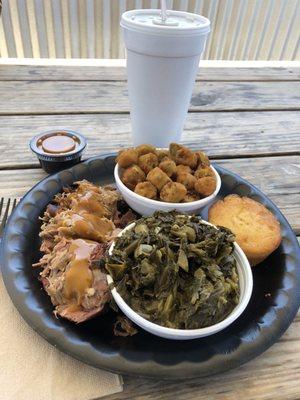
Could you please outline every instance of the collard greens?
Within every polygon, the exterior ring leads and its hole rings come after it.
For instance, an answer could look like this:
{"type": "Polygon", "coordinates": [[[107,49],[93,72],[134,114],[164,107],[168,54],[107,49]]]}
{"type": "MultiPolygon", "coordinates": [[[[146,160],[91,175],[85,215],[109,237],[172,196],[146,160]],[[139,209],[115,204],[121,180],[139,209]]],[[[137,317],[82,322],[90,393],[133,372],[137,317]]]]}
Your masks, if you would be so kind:
{"type": "Polygon", "coordinates": [[[156,212],[152,217],[144,217],[136,221],[135,227],[125,232],[121,237],[117,238],[113,252],[106,260],[106,268],[113,278],[117,290],[126,302],[143,317],[162,326],[181,329],[196,329],[212,325],[221,321],[232,311],[239,301],[239,286],[235,260],[233,256],[234,244],[234,236],[230,230],[221,227],[218,229],[202,223],[200,218],[195,216],[190,217],[173,211],[168,213],[156,212]]]}

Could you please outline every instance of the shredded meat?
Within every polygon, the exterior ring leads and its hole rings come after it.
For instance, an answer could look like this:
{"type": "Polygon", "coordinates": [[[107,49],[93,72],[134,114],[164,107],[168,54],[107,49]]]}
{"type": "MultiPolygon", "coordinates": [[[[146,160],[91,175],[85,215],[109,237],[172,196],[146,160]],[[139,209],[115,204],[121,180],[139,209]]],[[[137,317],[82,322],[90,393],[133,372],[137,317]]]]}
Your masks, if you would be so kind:
{"type": "Polygon", "coordinates": [[[128,210],[125,214],[122,214],[117,210],[113,218],[114,223],[116,227],[120,228],[124,228],[129,224],[133,222],[137,219],[137,216],[132,210],[128,210]]]}
{"type": "Polygon", "coordinates": [[[132,336],[136,334],[137,333],[137,329],[135,328],[130,320],[124,316],[117,316],[116,322],[114,324],[114,332],[115,336],[121,336],[125,337],[128,336],[132,336]]]}
{"type": "Polygon", "coordinates": [[[45,290],[50,297],[55,309],[54,314],[78,323],[93,317],[101,312],[110,298],[110,293],[106,279],[106,275],[95,263],[103,258],[112,239],[116,233],[116,229],[112,219],[117,210],[117,203],[120,198],[119,194],[113,187],[99,187],[84,180],[76,183],[74,188],[66,188],[62,193],[55,196],[53,204],[49,204],[42,219],[43,223],[41,229],[40,235],[42,239],[41,250],[45,255],[33,266],[41,268],[40,279],[45,290]],[[78,243],[85,247],[85,255],[77,261],[82,264],[76,266],[76,249],[78,243]],[[72,268],[69,286],[69,292],[67,291],[68,275],[72,268]],[[77,291],[72,287],[77,285],[77,291]],[[87,282],[85,287],[82,282],[87,282]],[[80,273],[86,273],[81,277],[80,273]],[[80,297],[78,292],[80,288],[80,297]]]}
{"type": "Polygon", "coordinates": [[[55,196],[54,202],[58,204],[61,210],[71,209],[75,210],[82,209],[86,211],[94,213],[101,216],[111,217],[112,214],[116,208],[117,202],[120,198],[120,194],[116,190],[116,189],[108,185],[104,187],[97,186],[85,180],[75,182],[76,190],[66,188],[62,194],[55,196]]]}
{"type": "Polygon", "coordinates": [[[87,181],[83,180],[75,183],[75,189],[66,188],[63,193],[56,195],[54,199],[54,204],[49,204],[42,218],[43,223],[40,234],[42,240],[41,251],[45,253],[51,252],[56,244],[61,240],[61,237],[70,237],[74,238],[78,237],[103,242],[108,240],[115,227],[112,220],[117,211],[117,203],[120,199],[120,195],[112,186],[101,187],[94,185],[87,181]]]}
{"type": "MultiPolygon", "coordinates": [[[[116,189],[110,186],[100,187],[84,180],[76,183],[74,188],[64,188],[63,193],[56,195],[53,202],[48,205],[42,219],[43,223],[40,234],[42,241],[40,249],[44,256],[33,266],[41,269],[40,280],[54,307],[54,314],[76,323],[81,323],[101,313],[110,301],[111,297],[106,278],[106,273],[101,270],[100,264],[113,240],[128,223],[134,221],[137,217],[121,199],[116,189]]],[[[119,316],[114,329],[115,334],[124,336],[133,334],[137,331],[131,326],[130,322],[119,316]]]]}
{"type": "Polygon", "coordinates": [[[93,261],[99,261],[105,254],[107,247],[107,243],[101,243],[103,244],[88,242],[94,246],[88,260],[90,269],[92,276],[92,286],[87,289],[80,303],[74,305],[74,300],[67,298],[64,290],[67,270],[71,267],[74,254],[72,252],[72,244],[75,240],[63,238],[54,248],[52,252],[43,256],[39,263],[34,266],[44,267],[39,276],[44,288],[50,297],[52,302],[55,307],[55,314],[77,323],[82,322],[100,313],[110,298],[110,293],[106,279],[106,274],[102,272],[99,268],[93,268],[93,261]]]}

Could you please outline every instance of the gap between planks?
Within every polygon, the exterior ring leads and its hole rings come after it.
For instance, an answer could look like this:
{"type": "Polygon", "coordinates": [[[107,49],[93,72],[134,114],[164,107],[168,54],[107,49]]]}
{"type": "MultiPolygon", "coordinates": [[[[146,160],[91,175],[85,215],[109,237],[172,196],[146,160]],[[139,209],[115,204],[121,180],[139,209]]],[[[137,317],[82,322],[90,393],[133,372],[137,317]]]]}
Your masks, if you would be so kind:
{"type": "MultiPolygon", "coordinates": [[[[126,80],[126,60],[116,60],[112,59],[108,60],[74,59],[67,60],[51,59],[2,59],[0,61],[0,80],[6,81],[11,80],[52,80],[59,81],[66,80],[73,81],[77,80],[102,81],[121,81],[126,80]]],[[[274,61],[223,61],[225,60],[211,61],[201,60],[199,66],[199,71],[196,80],[209,81],[273,81],[300,80],[300,62],[274,61]]]]}
{"type": "MultiPolygon", "coordinates": [[[[15,112],[0,112],[0,116],[36,116],[43,115],[47,116],[56,115],[67,115],[65,114],[74,115],[90,115],[97,114],[101,115],[105,114],[112,115],[118,114],[125,115],[130,115],[130,111],[115,110],[117,111],[109,111],[106,110],[102,111],[56,111],[52,112],[48,111],[22,112],[21,113],[15,112]]],[[[215,109],[208,110],[210,109],[197,110],[189,109],[188,113],[222,113],[245,112],[269,112],[269,111],[273,112],[296,111],[300,111],[300,106],[290,107],[292,106],[284,107],[280,108],[271,108],[273,107],[265,108],[258,108],[260,107],[246,109],[247,108],[215,109]]]]}
{"type": "MultiPolygon", "coordinates": [[[[300,156],[300,151],[287,151],[285,152],[280,152],[272,154],[268,153],[262,153],[258,154],[256,153],[244,155],[223,154],[219,156],[217,155],[209,157],[211,161],[216,161],[233,160],[249,158],[249,159],[264,158],[286,157],[293,156],[300,156]]],[[[37,169],[42,168],[38,162],[36,163],[12,164],[0,165],[0,171],[14,170],[37,169]]],[[[98,153],[102,156],[107,156],[116,154],[115,150],[107,153],[98,153]]],[[[89,159],[88,158],[81,161],[83,162],[89,159]]]]}
{"type": "MultiPolygon", "coordinates": [[[[274,157],[278,154],[284,156],[297,155],[297,150],[300,150],[300,137],[299,133],[300,119],[300,113],[292,111],[283,113],[274,112],[208,113],[189,113],[186,122],[181,142],[194,149],[201,149],[208,153],[212,159],[258,157],[259,160],[261,155],[274,157]]],[[[0,162],[0,167],[8,169],[18,165],[22,168],[39,165],[36,157],[30,150],[28,145],[30,140],[35,134],[52,129],[68,129],[82,133],[88,141],[88,147],[83,158],[88,158],[101,153],[109,153],[132,145],[131,127],[129,115],[115,114],[73,115],[65,114],[57,116],[16,116],[0,117],[0,152],[2,156],[0,162]]]]}
{"type": "MultiPolygon", "coordinates": [[[[198,78],[194,81],[197,82],[238,82],[236,83],[249,82],[253,83],[262,82],[276,82],[280,83],[285,82],[299,82],[300,78],[290,79],[255,79],[250,77],[247,79],[241,79],[235,78],[225,79],[212,79],[198,78]]],[[[105,78],[101,79],[86,79],[87,82],[95,83],[96,82],[127,82],[127,79],[122,79],[105,78]]],[[[49,79],[32,79],[36,82],[43,82],[47,81],[56,82],[78,82],[83,80],[77,79],[49,79]]],[[[30,81],[30,78],[24,79],[3,79],[2,80],[0,76],[0,81],[9,83],[13,82],[30,81]]]]}

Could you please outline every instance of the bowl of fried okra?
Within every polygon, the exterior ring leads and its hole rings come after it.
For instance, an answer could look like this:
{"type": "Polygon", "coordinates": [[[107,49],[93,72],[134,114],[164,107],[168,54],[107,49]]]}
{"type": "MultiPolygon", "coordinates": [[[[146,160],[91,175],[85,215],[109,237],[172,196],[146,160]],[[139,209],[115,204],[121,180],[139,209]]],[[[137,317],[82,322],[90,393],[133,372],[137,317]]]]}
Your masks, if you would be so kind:
{"type": "Polygon", "coordinates": [[[180,144],[171,143],[169,148],[163,149],[147,144],[143,144],[133,148],[121,150],[117,156],[114,174],[117,187],[128,204],[137,212],[142,215],[151,215],[156,210],[168,211],[175,210],[188,213],[197,213],[215,198],[221,187],[221,178],[211,163],[207,155],[202,151],[194,151],[180,144]]]}

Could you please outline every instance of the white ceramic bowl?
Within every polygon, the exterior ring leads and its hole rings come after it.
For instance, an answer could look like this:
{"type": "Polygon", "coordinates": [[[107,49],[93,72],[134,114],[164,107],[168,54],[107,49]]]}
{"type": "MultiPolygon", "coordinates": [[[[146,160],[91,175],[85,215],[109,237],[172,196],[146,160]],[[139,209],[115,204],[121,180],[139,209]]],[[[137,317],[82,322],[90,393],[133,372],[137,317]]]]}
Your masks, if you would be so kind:
{"type": "MultiPolygon", "coordinates": [[[[145,330],[157,336],[169,339],[178,340],[186,340],[200,338],[214,334],[226,328],[240,316],[247,306],[251,296],[253,287],[253,280],[251,267],[246,256],[238,244],[234,241],[234,254],[237,264],[237,269],[239,277],[240,295],[239,302],[232,312],[222,321],[209,327],[188,330],[163,327],[148,320],[142,317],[137,313],[124,301],[115,288],[112,289],[112,295],[118,306],[128,318],[132,320],[136,324],[145,330]]],[[[131,229],[135,226],[134,222],[122,230],[118,236],[120,236],[127,230],[131,229]]],[[[107,275],[107,280],[109,284],[113,283],[113,278],[109,275],[107,275]]],[[[109,249],[109,253],[111,256],[114,246],[114,242],[109,249]]],[[[214,226],[213,225],[203,220],[203,223],[214,226]]]]}
{"type": "Polygon", "coordinates": [[[176,210],[180,212],[189,213],[199,213],[201,209],[211,202],[215,198],[219,191],[221,187],[221,179],[219,175],[215,169],[211,167],[215,174],[217,183],[215,191],[211,195],[200,200],[195,201],[187,203],[172,203],[149,199],[137,194],[125,186],[121,180],[119,176],[119,170],[120,168],[117,163],[114,170],[114,175],[116,183],[118,189],[129,206],[139,214],[148,216],[153,214],[156,210],[167,211],[176,210]]]}

